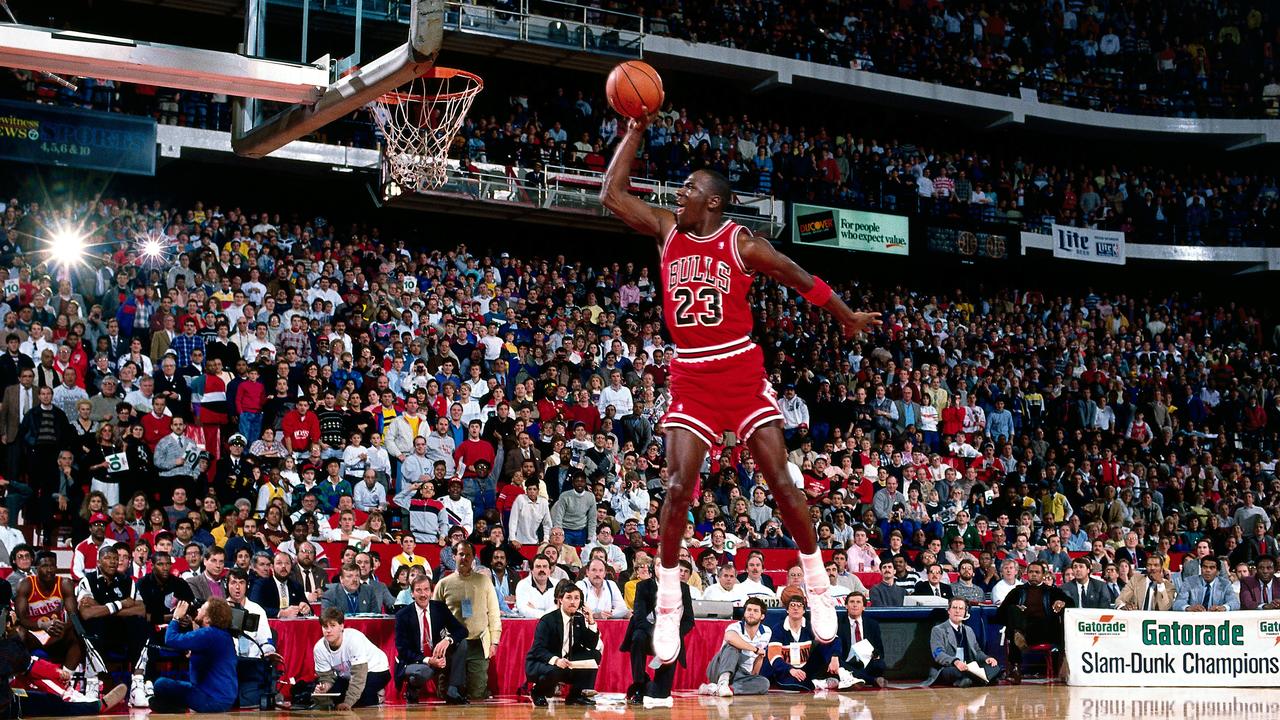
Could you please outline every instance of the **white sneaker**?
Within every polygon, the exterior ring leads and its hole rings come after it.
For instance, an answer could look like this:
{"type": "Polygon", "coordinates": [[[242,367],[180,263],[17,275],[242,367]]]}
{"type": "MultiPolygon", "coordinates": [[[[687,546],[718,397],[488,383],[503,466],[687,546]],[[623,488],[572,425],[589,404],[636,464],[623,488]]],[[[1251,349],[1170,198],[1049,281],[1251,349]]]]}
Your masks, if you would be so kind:
{"type": "Polygon", "coordinates": [[[133,683],[131,683],[129,695],[129,706],[135,708],[149,708],[149,701],[150,695],[147,691],[147,683],[140,678],[135,678],[133,683]]]}
{"type": "Polygon", "coordinates": [[[726,698],[733,697],[733,690],[729,683],[725,682],[721,682],[716,684],[714,691],[718,697],[726,698]]]}
{"type": "Polygon", "coordinates": [[[87,677],[85,681],[85,687],[84,694],[93,700],[98,700],[101,695],[101,681],[95,677],[87,677]]]}
{"type": "Polygon", "coordinates": [[[700,695],[714,695],[716,687],[715,683],[703,683],[698,688],[697,693],[700,695]]]}
{"type": "Polygon", "coordinates": [[[808,598],[812,631],[816,640],[822,644],[829,644],[836,638],[838,627],[834,600],[829,593],[830,586],[810,591],[808,598]]]}
{"type": "MultiPolygon", "coordinates": [[[[652,641],[655,659],[660,664],[669,664],[674,662],[678,659],[681,647],[681,641],[679,632],[683,611],[683,605],[678,605],[673,608],[658,608],[655,614],[655,621],[652,641]]],[[[832,615],[834,623],[834,610],[832,615]]]]}
{"type": "Polygon", "coordinates": [[[664,707],[669,708],[673,707],[673,698],[670,696],[663,698],[655,698],[647,696],[642,697],[642,704],[645,709],[650,709],[660,707],[664,707]]]}
{"type": "Polygon", "coordinates": [[[842,690],[848,689],[858,684],[865,683],[862,679],[853,676],[851,672],[845,668],[842,667],[838,669],[838,684],[837,689],[842,690]]]}

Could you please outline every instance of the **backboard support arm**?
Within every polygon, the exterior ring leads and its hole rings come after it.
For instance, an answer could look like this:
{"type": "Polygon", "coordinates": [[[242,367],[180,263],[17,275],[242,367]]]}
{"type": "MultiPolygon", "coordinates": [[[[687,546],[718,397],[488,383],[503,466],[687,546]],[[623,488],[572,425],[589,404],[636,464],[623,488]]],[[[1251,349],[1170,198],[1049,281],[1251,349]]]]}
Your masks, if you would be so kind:
{"type": "Polygon", "coordinates": [[[234,101],[232,137],[232,149],[240,156],[261,158],[289,143],[347,115],[386,93],[398,88],[431,69],[442,45],[445,0],[412,0],[409,41],[336,81],[324,91],[314,104],[301,103],[293,105],[258,125],[247,127],[252,121],[243,110],[244,101],[238,98],[234,101]]]}

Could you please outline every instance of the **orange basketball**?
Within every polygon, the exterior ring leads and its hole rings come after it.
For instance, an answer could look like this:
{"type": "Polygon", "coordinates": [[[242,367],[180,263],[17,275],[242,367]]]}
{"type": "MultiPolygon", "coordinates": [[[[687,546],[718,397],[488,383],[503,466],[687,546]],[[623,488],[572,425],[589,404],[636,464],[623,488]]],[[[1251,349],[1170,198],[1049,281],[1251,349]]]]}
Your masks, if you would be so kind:
{"type": "Polygon", "coordinates": [[[789,585],[783,589],[780,595],[780,604],[785,611],[790,601],[795,598],[805,599],[805,594],[803,588],[793,585],[789,585]]]}
{"type": "Polygon", "coordinates": [[[618,65],[610,72],[606,84],[606,94],[610,106],[621,115],[630,118],[641,118],[660,109],[664,98],[662,79],[648,63],[633,60],[624,62],[618,65]]]}

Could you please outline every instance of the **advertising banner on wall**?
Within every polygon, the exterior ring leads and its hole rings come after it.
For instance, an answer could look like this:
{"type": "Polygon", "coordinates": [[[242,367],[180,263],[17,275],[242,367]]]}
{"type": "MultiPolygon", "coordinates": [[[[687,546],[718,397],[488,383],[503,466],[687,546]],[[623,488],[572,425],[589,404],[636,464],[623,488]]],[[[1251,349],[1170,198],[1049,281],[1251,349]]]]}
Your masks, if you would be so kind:
{"type": "Polygon", "coordinates": [[[138,175],[154,175],[157,149],[155,119],[14,101],[0,101],[0,158],[16,161],[138,175]]]}
{"type": "Polygon", "coordinates": [[[798,243],[858,251],[905,256],[909,254],[909,222],[907,217],[871,212],[823,207],[796,203],[792,207],[793,240],[798,243]]]}
{"type": "Polygon", "coordinates": [[[1052,224],[1053,256],[1060,258],[1119,265],[1126,264],[1125,235],[1122,231],[1110,231],[1081,228],[1052,224]]]}
{"type": "Polygon", "coordinates": [[[950,227],[931,225],[925,228],[926,244],[929,252],[955,256],[967,260],[1008,260],[1011,255],[1011,245],[1015,245],[1007,232],[997,232],[979,229],[950,227]]]}
{"type": "Polygon", "coordinates": [[[1215,613],[1155,612],[1130,612],[1115,610],[1069,609],[1065,611],[1065,645],[1070,685],[1092,686],[1215,687],[1273,687],[1280,672],[1280,611],[1260,611],[1215,613]]]}

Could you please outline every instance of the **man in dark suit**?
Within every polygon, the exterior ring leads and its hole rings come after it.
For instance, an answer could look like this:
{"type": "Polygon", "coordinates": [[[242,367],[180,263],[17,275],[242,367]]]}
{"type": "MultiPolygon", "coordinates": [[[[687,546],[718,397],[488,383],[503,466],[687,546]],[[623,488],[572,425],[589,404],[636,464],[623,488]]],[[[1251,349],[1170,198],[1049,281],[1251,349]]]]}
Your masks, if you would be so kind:
{"type": "Polygon", "coordinates": [[[353,563],[348,563],[341,568],[338,582],[331,586],[321,597],[322,609],[337,608],[346,615],[361,614],[381,614],[382,610],[381,603],[377,593],[373,587],[361,583],[359,568],[353,563]]]}
{"type": "MultiPolygon", "coordinates": [[[[23,448],[19,431],[23,418],[39,403],[34,382],[34,371],[26,355],[20,355],[28,363],[15,371],[14,382],[3,390],[3,401],[0,407],[0,443],[4,443],[6,452],[5,478],[13,484],[20,481],[20,470],[23,466],[23,448]]],[[[17,522],[17,514],[11,506],[10,511],[11,521],[17,522]]],[[[21,483],[22,487],[27,487],[25,483],[21,483]]]]}
{"type": "MultiPolygon", "coordinates": [[[[666,664],[656,669],[652,681],[648,677],[646,657],[653,654],[652,645],[654,622],[657,609],[657,582],[653,577],[638,583],[631,617],[620,649],[630,654],[632,681],[626,692],[631,704],[644,704],[649,707],[658,706],[673,707],[670,695],[675,673],[675,663],[666,664]]],[[[683,640],[692,630],[694,626],[692,599],[687,582],[693,571],[692,565],[686,560],[680,560],[680,566],[682,582],[681,589],[684,608],[680,623],[681,649],[678,661],[681,665],[685,664],[685,644],[683,640]]]]}
{"type": "Polygon", "coordinates": [[[930,596],[941,597],[949,600],[952,596],[951,586],[942,580],[942,566],[934,562],[927,569],[927,578],[916,583],[913,594],[917,596],[930,596]]]}
{"type": "Polygon", "coordinates": [[[278,551],[273,558],[271,576],[253,584],[250,594],[250,599],[262,607],[268,618],[289,618],[310,615],[311,609],[301,585],[290,577],[293,564],[289,555],[278,551]]]}
{"type": "Polygon", "coordinates": [[[1257,560],[1255,575],[1240,580],[1239,598],[1242,610],[1270,609],[1280,609],[1280,578],[1275,577],[1276,563],[1275,556],[1265,555],[1257,560]]]}
{"type": "Polygon", "coordinates": [[[414,581],[412,588],[413,603],[402,608],[395,616],[395,641],[397,652],[394,678],[397,685],[406,685],[405,698],[408,704],[417,704],[420,691],[430,679],[447,674],[445,697],[448,704],[469,704],[466,695],[466,660],[468,644],[468,631],[443,603],[432,600],[434,587],[429,577],[423,576],[414,581]]]}
{"type": "MultiPolygon", "coordinates": [[[[290,574],[290,578],[299,584],[308,602],[318,602],[330,583],[327,570],[316,562],[317,558],[317,549],[315,544],[304,539],[293,546],[297,559],[290,574]]],[[[305,536],[307,523],[302,522],[303,529],[301,533],[305,536]]]]}
{"type": "Polygon", "coordinates": [[[1071,562],[1070,573],[1071,579],[1064,582],[1062,589],[1073,602],[1073,607],[1097,609],[1106,609],[1112,606],[1108,602],[1109,592],[1105,584],[1099,579],[1090,577],[1091,564],[1088,558],[1076,558],[1071,562]]]}
{"type": "MultiPolygon", "coordinates": [[[[32,478],[45,478],[56,477],[57,467],[56,460],[61,448],[70,447],[75,435],[64,412],[53,404],[53,388],[45,386],[36,390],[37,404],[26,414],[18,428],[18,438],[22,446],[28,476],[32,478]]],[[[16,521],[18,508],[10,507],[10,517],[16,521]]],[[[22,501],[31,494],[26,484],[20,487],[27,492],[22,501]]],[[[19,489],[16,482],[10,492],[19,489]]]]}
{"type": "Polygon", "coordinates": [[[1034,561],[1028,565],[1025,575],[1026,582],[1014,588],[1006,595],[997,612],[997,621],[1005,625],[1009,633],[1009,650],[1010,680],[1016,683],[1021,681],[1021,656],[1027,647],[1046,643],[1053,645],[1056,651],[1062,648],[1064,640],[1064,607],[1074,607],[1075,603],[1060,589],[1044,580],[1050,575],[1046,562],[1034,561]]]}
{"type": "Polygon", "coordinates": [[[845,597],[846,616],[838,616],[838,636],[843,656],[840,660],[840,667],[867,685],[883,688],[887,684],[884,675],[886,668],[883,658],[884,654],[884,645],[878,622],[864,614],[866,599],[862,593],[855,591],[845,597]],[[866,640],[872,645],[874,652],[868,662],[864,662],[853,649],[861,640],[866,640]]]}
{"type": "Polygon", "coordinates": [[[20,371],[24,368],[34,369],[34,363],[31,358],[19,352],[22,338],[18,333],[12,332],[7,334],[5,341],[6,351],[0,355],[0,393],[19,382],[20,371]]]}
{"type": "Polygon", "coordinates": [[[598,668],[572,669],[572,661],[595,661],[598,667],[603,647],[596,622],[590,613],[582,613],[582,589],[563,580],[556,590],[558,608],[544,615],[537,623],[534,640],[526,657],[526,673],[533,705],[540,707],[547,707],[547,696],[554,692],[558,683],[566,683],[571,687],[565,705],[595,706],[593,701],[585,697],[584,691],[593,689],[598,668]]]}
{"type": "Polygon", "coordinates": [[[155,395],[166,397],[166,407],[176,415],[186,418],[190,418],[191,410],[191,391],[185,377],[178,372],[175,359],[172,355],[167,355],[159,362],[159,367],[153,374],[155,395]]]}

